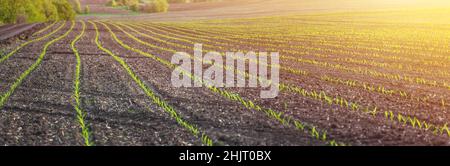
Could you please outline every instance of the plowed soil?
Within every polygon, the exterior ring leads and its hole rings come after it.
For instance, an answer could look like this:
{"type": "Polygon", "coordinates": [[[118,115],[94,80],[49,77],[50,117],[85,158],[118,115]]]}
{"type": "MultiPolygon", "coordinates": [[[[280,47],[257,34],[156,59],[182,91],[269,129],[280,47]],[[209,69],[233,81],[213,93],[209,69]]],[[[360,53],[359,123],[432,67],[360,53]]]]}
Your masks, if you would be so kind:
{"type": "MultiPolygon", "coordinates": [[[[95,41],[97,32],[93,23],[98,27],[100,45],[123,60],[143,83],[162,101],[166,103],[186,122],[193,125],[210,138],[214,145],[271,145],[280,146],[301,145],[320,146],[331,145],[330,140],[345,145],[450,145],[450,134],[446,128],[449,117],[449,88],[444,85],[434,86],[399,80],[393,80],[345,70],[289,59],[281,59],[281,67],[305,71],[308,75],[280,70],[280,79],[283,84],[320,92],[329,96],[345,98],[362,106],[371,105],[370,109],[380,111],[374,116],[362,108],[357,110],[334,103],[290,91],[282,91],[275,99],[260,99],[261,88],[218,88],[224,91],[234,93],[256,105],[281,113],[286,117],[314,127],[301,130],[294,125],[285,125],[271,115],[249,107],[242,102],[230,99],[205,87],[189,88],[174,88],[170,82],[173,69],[154,59],[146,56],[141,52],[170,62],[175,51],[193,54],[193,43],[204,43],[204,48],[221,52],[233,50],[266,50],[268,45],[265,39],[273,40],[274,47],[280,51],[280,55],[325,62],[336,65],[386,73],[400,74],[445,82],[450,82],[449,76],[437,76],[421,72],[428,71],[433,74],[439,71],[450,71],[449,63],[445,62],[440,55],[449,53],[448,47],[443,46],[426,55],[418,54],[426,49],[417,44],[423,42],[418,37],[398,45],[404,52],[386,52],[392,47],[376,45],[381,42],[365,36],[363,28],[378,28],[389,35],[394,25],[384,22],[348,21],[329,20],[318,17],[303,14],[313,12],[337,12],[359,7],[364,3],[348,2],[338,7],[327,0],[319,8],[316,2],[287,0],[269,1],[248,0],[244,2],[228,1],[213,3],[201,3],[188,6],[184,4],[174,5],[169,13],[132,16],[85,17],[75,21],[74,29],[65,37],[49,46],[41,63],[17,87],[0,108],[0,145],[85,145],[75,106],[74,88],[77,59],[69,44],[83,31],[82,22],[86,23],[84,34],[75,45],[81,59],[80,90],[81,109],[86,113],[85,119],[91,142],[95,145],[179,145],[183,146],[206,145],[200,135],[193,134],[150,97],[115,58],[98,47],[95,41]],[[397,95],[388,95],[343,83],[323,80],[324,75],[382,86],[388,89],[400,89],[412,96],[421,96],[426,99],[407,98],[397,95]],[[396,62],[413,66],[420,62],[436,62],[422,65],[430,67],[408,71],[404,68],[390,69],[384,66],[395,65],[396,62]],[[378,63],[359,63],[342,60],[338,58],[362,58],[349,55],[354,52],[367,55],[368,59],[378,63]],[[277,26],[272,37],[263,28],[255,30],[244,29],[252,24],[277,26]],[[293,13],[301,15],[274,18],[260,18],[256,21],[237,18],[247,17],[283,15],[293,13]],[[298,36],[288,36],[289,42],[280,41],[291,25],[301,27],[292,32],[298,36]],[[397,115],[410,116],[410,120],[419,119],[421,125],[403,121],[397,115]],[[211,29],[228,24],[232,27],[244,27],[240,30],[211,29]],[[300,35],[296,33],[315,28],[318,33],[300,35]],[[332,26],[349,33],[345,40],[332,26]],[[439,129],[426,129],[423,122],[439,126],[439,129]],[[199,19],[207,19],[213,22],[188,22],[199,19]],[[257,36],[256,39],[244,38],[241,34],[257,36]],[[225,23],[221,20],[214,22],[217,18],[230,18],[225,23]],[[343,47],[353,41],[360,42],[349,47],[343,47]],[[392,54],[400,58],[387,60],[392,54]],[[113,38],[107,27],[116,35],[117,39],[113,38]],[[318,131],[321,135],[316,137],[312,131],[318,131]],[[132,29],[117,23],[129,24],[132,29]],[[392,111],[391,116],[382,111],[392,111]],[[233,39],[240,42],[233,43],[228,39],[233,39]],[[385,64],[381,68],[373,64],[385,64]],[[124,44],[133,48],[128,50],[124,44]],[[431,67],[436,64],[440,69],[431,67]],[[300,46],[293,49],[289,46],[300,46]]],[[[46,44],[69,30],[72,22],[66,22],[63,28],[48,38],[28,44],[0,63],[0,94],[3,98],[25,71],[37,61],[46,44]]],[[[0,47],[4,53],[1,58],[25,42],[41,37],[54,31],[65,22],[58,22],[45,31],[35,36],[31,34],[51,24],[43,23],[21,35],[28,36],[19,40],[9,40],[0,47]]],[[[448,34],[447,24],[433,24],[433,30],[429,30],[426,23],[409,23],[400,25],[401,32],[416,32],[410,27],[415,26],[426,33],[448,34]]],[[[399,6],[398,3],[384,1],[373,6],[367,6],[364,10],[399,6]]],[[[0,36],[9,34],[8,25],[0,28],[0,36]]],[[[450,39],[437,35],[441,42],[436,42],[434,46],[439,46],[450,39]]],[[[330,15],[345,20],[347,15],[330,15]]],[[[420,6],[420,0],[410,6],[420,6]]],[[[105,13],[115,13],[106,9],[105,13]]],[[[98,11],[105,9],[99,6],[98,11]]]]}

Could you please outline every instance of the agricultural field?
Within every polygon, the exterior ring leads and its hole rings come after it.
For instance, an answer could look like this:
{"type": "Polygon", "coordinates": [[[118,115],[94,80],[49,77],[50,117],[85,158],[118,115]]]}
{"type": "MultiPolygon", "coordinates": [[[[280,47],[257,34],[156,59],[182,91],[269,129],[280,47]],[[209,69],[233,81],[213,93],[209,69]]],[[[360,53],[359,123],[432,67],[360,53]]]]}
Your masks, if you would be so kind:
{"type": "MultiPolygon", "coordinates": [[[[247,4],[235,5],[236,1],[218,2],[227,7],[209,9],[207,3],[195,4],[196,10],[188,10],[182,5],[177,5],[166,13],[127,15],[116,14],[104,16],[80,16],[76,20],[41,23],[29,28],[25,37],[0,43],[0,145],[177,145],[190,146],[194,145],[215,146],[225,145],[290,146],[294,145],[309,146],[436,145],[450,145],[450,5],[444,1],[424,7],[425,1],[417,0],[405,9],[400,5],[403,0],[391,4],[383,0],[378,5],[358,4],[347,1],[338,7],[327,1],[314,1],[280,0],[278,5],[266,12],[256,9],[276,2],[249,0],[247,4]],[[280,52],[279,65],[273,67],[279,68],[280,83],[276,85],[280,90],[277,97],[269,99],[260,98],[261,88],[225,88],[209,86],[190,88],[179,88],[172,86],[171,76],[176,66],[170,62],[175,52],[186,52],[193,55],[196,43],[203,44],[203,52],[255,51],[280,52]],[[247,13],[233,13],[233,11],[254,11],[247,13]],[[289,8],[275,12],[284,6],[289,8]]],[[[237,74],[262,80],[259,75],[253,75],[246,70],[242,71],[230,69],[237,74]]],[[[10,35],[11,28],[0,26],[0,37],[10,35]]],[[[200,77],[185,71],[193,81],[200,77]]],[[[219,65],[224,71],[230,70],[225,64],[219,65]]],[[[192,61],[200,61],[191,55],[192,61]]],[[[15,25],[21,27],[32,25],[15,25]]]]}

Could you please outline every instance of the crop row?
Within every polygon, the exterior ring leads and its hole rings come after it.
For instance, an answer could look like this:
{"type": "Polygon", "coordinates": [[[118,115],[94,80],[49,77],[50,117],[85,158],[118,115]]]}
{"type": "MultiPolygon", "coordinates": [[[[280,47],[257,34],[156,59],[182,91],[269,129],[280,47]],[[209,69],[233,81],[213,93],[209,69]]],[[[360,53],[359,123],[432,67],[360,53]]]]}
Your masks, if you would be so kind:
{"type": "MultiPolygon", "coordinates": [[[[388,46],[392,47],[392,43],[380,45],[380,42],[375,42],[371,39],[363,43],[359,40],[349,39],[344,40],[346,36],[332,36],[332,38],[321,35],[309,35],[314,33],[313,32],[298,36],[285,36],[278,38],[263,38],[260,36],[248,36],[248,32],[247,32],[233,36],[228,35],[233,32],[233,30],[229,30],[222,32],[217,32],[211,28],[206,31],[199,31],[192,27],[190,31],[182,30],[180,27],[187,29],[184,25],[174,25],[169,27],[162,24],[146,24],[148,25],[155,26],[159,29],[168,29],[175,30],[192,35],[194,34],[203,35],[207,38],[212,38],[226,36],[228,39],[221,39],[231,41],[235,39],[247,40],[240,42],[261,43],[269,43],[273,46],[276,46],[290,50],[293,52],[298,49],[314,49],[328,51],[347,49],[355,54],[351,56],[357,56],[366,58],[368,56],[376,56],[377,58],[397,60],[402,60],[402,62],[417,62],[428,63],[428,61],[434,64],[436,58],[440,58],[447,61],[448,48],[443,48],[440,52],[441,55],[429,54],[431,52],[436,52],[436,49],[426,51],[431,45],[420,47],[417,42],[408,47],[404,46],[404,42],[400,45],[396,46],[394,50],[390,50],[388,46]],[[316,48],[302,47],[298,44],[292,46],[292,43],[313,43],[317,46],[316,48]],[[434,58],[429,60],[423,59],[424,58],[434,58]],[[382,54],[384,53],[390,54],[388,56],[382,54]],[[404,56],[406,55],[411,55],[415,57],[404,56]],[[401,51],[403,50],[409,50],[409,52],[401,51]],[[356,52],[359,48],[361,52],[356,52]],[[423,53],[418,54],[419,50],[423,53]]],[[[260,34],[270,34],[275,32],[269,31],[267,32],[257,32],[260,34]]],[[[279,33],[287,33],[285,30],[279,33]]],[[[436,63],[442,65],[447,65],[440,63],[436,63]]],[[[386,42],[384,39],[380,41],[386,42]]],[[[248,27],[243,29],[249,29],[248,27]]],[[[303,28],[302,31],[306,31],[303,28]]]]}
{"type": "Polygon", "coordinates": [[[450,83],[433,80],[430,80],[419,77],[410,76],[399,74],[391,74],[377,71],[369,70],[359,67],[355,68],[351,67],[347,67],[339,64],[335,64],[327,62],[302,58],[286,57],[286,59],[294,60],[295,61],[306,64],[309,64],[322,67],[324,68],[341,70],[342,71],[360,74],[368,76],[376,77],[386,79],[390,81],[400,81],[422,85],[425,85],[433,87],[438,87],[443,88],[447,90],[450,90],[450,83]]]}
{"type": "Polygon", "coordinates": [[[57,32],[64,27],[65,24],[60,25],[57,29],[46,35],[32,40],[26,41],[28,42],[23,43],[19,46],[15,48],[15,49],[4,56],[0,58],[0,63],[4,62],[6,60],[21,49],[26,46],[32,43],[34,43],[45,39],[51,36],[57,32]]]}
{"type": "Polygon", "coordinates": [[[80,98],[80,87],[81,63],[81,59],[78,51],[75,45],[83,36],[85,32],[86,26],[85,22],[84,21],[80,21],[82,25],[82,29],[80,33],[71,43],[71,48],[76,58],[75,76],[74,80],[73,91],[73,97],[75,101],[73,105],[75,110],[77,114],[77,120],[80,126],[81,130],[81,135],[84,139],[84,143],[86,146],[90,146],[94,145],[92,140],[91,133],[89,129],[89,125],[86,121],[87,114],[82,108],[80,98]]]}
{"type": "MultiPolygon", "coordinates": [[[[335,65],[342,66],[342,68],[348,68],[347,72],[348,71],[361,71],[357,73],[375,73],[373,74],[368,74],[368,76],[374,76],[379,77],[387,79],[393,78],[397,80],[404,81],[411,83],[421,84],[423,85],[443,87],[443,88],[450,89],[450,83],[439,81],[427,79],[421,77],[415,76],[411,76],[403,74],[396,74],[384,73],[374,70],[360,68],[355,68],[344,66],[340,64],[335,64],[327,62],[323,62],[331,65],[335,65]]],[[[229,46],[234,45],[230,43],[234,43],[238,42],[241,45],[254,45],[256,42],[244,42],[240,40],[235,40],[226,38],[222,36],[218,36],[212,37],[219,40],[224,40],[228,42],[213,42],[219,44],[225,44],[229,46]]],[[[299,54],[299,52],[290,50],[284,50],[284,52],[293,55],[308,55],[308,53],[303,53],[299,54]]],[[[259,43],[265,46],[269,46],[267,50],[277,51],[272,48],[277,47],[272,44],[264,43],[265,44],[259,43]]],[[[298,58],[298,56],[281,56],[282,59],[291,60],[298,58]]],[[[303,62],[310,62],[312,61],[321,63],[321,61],[303,58],[306,60],[303,62]]],[[[318,56],[323,57],[327,55],[315,54],[311,54],[318,56]]],[[[310,48],[312,47],[298,46],[304,48],[310,48]]],[[[202,38],[206,36],[197,36],[202,38]]],[[[146,28],[150,28],[147,25],[146,28]]],[[[433,73],[439,73],[438,71],[433,73]]],[[[321,48],[315,48],[318,49],[323,49],[321,48]]],[[[345,60],[341,62],[346,62],[345,60]]],[[[310,64],[315,64],[314,62],[310,64]]],[[[445,73],[440,72],[445,75],[445,73]]]]}
{"type": "MultiPolygon", "coordinates": [[[[355,102],[350,102],[347,100],[340,97],[334,97],[334,98],[329,96],[323,91],[319,92],[313,91],[308,91],[302,88],[294,87],[286,85],[280,84],[281,89],[286,90],[291,92],[295,92],[304,96],[307,97],[329,103],[329,104],[333,104],[333,102],[333,101],[337,101],[334,104],[336,104],[342,107],[349,108],[352,110],[360,110],[364,112],[368,112],[369,109],[371,113],[373,115],[374,115],[378,114],[380,110],[379,110],[375,107],[368,106],[364,108],[360,105],[355,102]]],[[[429,124],[431,124],[427,122],[423,121],[422,122],[429,124]]],[[[438,128],[438,125],[434,125],[432,126],[437,126],[438,128]]],[[[384,112],[388,112],[390,111],[386,111],[384,112]]],[[[408,117],[410,116],[406,116],[404,117],[408,117]]],[[[414,118],[412,119],[416,119],[418,118],[414,118]]]]}
{"type": "MultiPolygon", "coordinates": [[[[220,35],[225,33],[230,37],[242,36],[243,35],[251,38],[282,39],[290,38],[296,41],[301,41],[303,37],[308,36],[332,37],[325,40],[336,41],[336,37],[342,37],[339,39],[347,39],[343,41],[345,45],[366,44],[370,45],[379,43],[374,43],[372,39],[385,39],[393,36],[386,36],[386,34],[397,33],[391,29],[387,29],[388,33],[378,33],[374,34],[373,32],[378,32],[383,28],[377,27],[366,27],[357,31],[353,31],[354,26],[359,27],[359,25],[342,26],[341,24],[335,25],[326,25],[320,24],[302,23],[303,26],[292,26],[292,22],[277,23],[277,27],[270,26],[267,22],[259,22],[252,25],[248,23],[244,24],[236,24],[230,23],[219,25],[192,23],[164,23],[161,25],[167,25],[171,27],[180,27],[194,29],[199,33],[203,33],[215,35],[220,35]]],[[[407,49],[420,47],[425,49],[420,51],[438,51],[442,53],[448,52],[448,46],[445,45],[445,40],[449,40],[440,35],[445,32],[442,31],[432,35],[439,36],[439,40],[429,40],[418,43],[416,39],[430,38],[431,36],[426,29],[423,33],[416,33],[416,36],[409,36],[406,32],[403,40],[399,40],[402,34],[395,35],[395,40],[380,40],[389,45],[388,47],[407,49]]]]}
{"type": "MultiPolygon", "coordinates": [[[[176,110],[160,97],[155,94],[135,73],[123,59],[113,53],[109,50],[103,47],[99,40],[100,32],[95,22],[89,21],[94,26],[96,33],[95,42],[100,50],[101,50],[108,54],[116,60],[126,71],[133,80],[145,93],[152,101],[154,103],[160,107],[165,111],[173,118],[175,119],[178,124],[182,126],[190,132],[195,136],[200,138],[203,144],[210,146],[214,145],[212,139],[199,129],[195,126],[186,121],[178,114],[176,110]]],[[[117,36],[112,32],[111,37],[117,41],[117,36]]],[[[110,32],[112,31],[107,26],[102,23],[99,24],[103,24],[110,32]]],[[[118,42],[119,44],[124,46],[122,42],[118,42]]],[[[125,48],[131,49],[131,47],[127,47],[125,48]]]]}
{"type": "Polygon", "coordinates": [[[448,78],[450,77],[450,73],[448,71],[444,70],[439,70],[437,71],[432,69],[422,68],[418,68],[410,64],[389,63],[381,62],[377,62],[370,60],[364,60],[347,57],[344,58],[337,58],[333,60],[336,60],[334,61],[351,63],[361,65],[365,65],[382,68],[383,69],[393,69],[401,71],[410,72],[416,72],[414,73],[430,76],[434,76],[448,78]]]}
{"type": "MultiPolygon", "coordinates": [[[[0,108],[2,108],[9,98],[14,92],[22,83],[27,77],[29,75],[41,64],[47,52],[48,47],[54,43],[64,38],[73,30],[75,23],[76,22],[72,22],[70,29],[65,33],[50,41],[45,44],[43,50],[40,54],[38,58],[27,70],[22,73],[10,87],[8,91],[0,95],[0,108]]],[[[63,23],[60,28],[64,26],[66,24],[64,23],[63,23]]]]}
{"type": "Polygon", "coordinates": [[[305,89],[301,88],[290,87],[280,86],[280,91],[286,91],[295,92],[300,95],[316,100],[322,101],[330,105],[336,105],[341,107],[350,109],[351,111],[360,112],[368,115],[374,118],[377,116],[383,116],[389,121],[402,123],[404,125],[408,125],[415,128],[422,129],[433,132],[433,134],[439,134],[443,135],[444,134],[450,137],[450,132],[448,128],[448,124],[446,123],[443,125],[439,125],[431,123],[425,120],[421,120],[415,116],[411,116],[398,113],[394,113],[393,111],[385,110],[381,110],[376,107],[370,106],[363,106],[355,102],[351,102],[341,97],[331,97],[327,95],[325,91],[309,91],[305,89]]]}
{"type": "Polygon", "coordinates": [[[320,77],[321,80],[339,84],[351,87],[358,87],[370,92],[376,92],[381,94],[390,96],[394,95],[400,97],[404,99],[412,100],[420,103],[424,105],[427,104],[439,103],[443,108],[445,110],[448,104],[445,98],[435,99],[430,99],[434,97],[435,96],[417,96],[413,94],[411,94],[405,91],[399,90],[392,88],[387,88],[382,85],[378,85],[370,83],[364,82],[348,79],[343,79],[324,75],[320,77]]]}
{"type": "MultiPolygon", "coordinates": [[[[304,73],[306,73],[305,71],[289,68],[282,66],[281,69],[285,70],[291,73],[302,75],[307,75],[304,73]]],[[[180,38],[173,37],[170,37],[166,35],[156,34],[157,35],[162,37],[176,40],[180,38]]],[[[427,80],[417,79],[416,83],[417,82],[421,83],[422,82],[430,82],[427,80]]],[[[193,44],[195,42],[189,41],[188,41],[185,39],[181,40],[180,41],[188,42],[189,44],[193,44]]],[[[204,44],[205,47],[209,47],[213,48],[214,46],[208,44],[204,44]]],[[[147,32],[151,32],[152,33],[154,32],[146,30],[140,27],[137,27],[147,32]]],[[[148,29],[150,29],[150,27],[145,27],[148,29]]],[[[389,78],[389,75],[387,75],[387,78],[389,78]]],[[[215,48],[220,48],[222,47],[216,47],[215,48]]],[[[428,95],[431,96],[435,96],[433,95],[428,95]]],[[[410,79],[409,79],[410,81],[412,80],[410,79]]],[[[382,87],[381,87],[382,89],[384,88],[382,87]]],[[[371,88],[366,88],[369,89],[371,88]]],[[[379,73],[378,75],[380,75],[379,73]]],[[[320,77],[322,77],[321,75],[320,77]]],[[[406,79],[408,79],[407,77],[406,79]]],[[[380,87],[379,85],[378,87],[380,87]]],[[[425,98],[424,96],[423,98],[425,98]]],[[[445,103],[444,101],[443,103],[445,103]]],[[[442,100],[443,102],[443,99],[442,100]]]]}
{"type": "MultiPolygon", "coordinates": [[[[391,91],[385,90],[388,88],[386,88],[381,85],[372,85],[364,84],[364,83],[360,86],[365,88],[364,89],[372,92],[373,91],[377,91],[382,93],[383,94],[390,94],[391,91]],[[376,90],[374,86],[378,88],[376,90]]],[[[131,25],[131,26],[146,32],[148,32],[156,35],[162,37],[178,41],[182,41],[191,44],[196,44],[193,41],[184,39],[180,40],[178,40],[179,38],[167,36],[168,35],[158,34],[154,32],[156,31],[150,31],[138,26],[135,26],[131,25]]],[[[188,48],[190,47],[186,46],[180,44],[167,42],[155,37],[147,35],[148,34],[137,32],[137,31],[133,29],[128,29],[142,36],[148,37],[154,40],[161,41],[165,42],[164,43],[178,47],[184,48],[188,48]]],[[[288,67],[280,66],[280,69],[284,70],[290,73],[307,76],[308,78],[313,77],[315,77],[315,75],[307,75],[307,72],[301,70],[295,69],[288,67]]],[[[412,95],[407,95],[406,92],[399,90],[395,90],[400,93],[402,97],[412,97],[412,95]]],[[[322,79],[322,78],[330,78],[330,76],[325,75],[318,76],[318,78],[320,78],[323,80],[327,81],[331,81],[330,79],[322,79]]],[[[421,99],[423,100],[420,100],[424,102],[428,100],[429,96],[425,96],[427,97],[417,97],[417,99],[421,99]]],[[[205,47],[216,48],[218,48],[208,44],[204,44],[205,47]]],[[[439,102],[443,103],[443,106],[445,106],[445,100],[441,98],[439,102]]],[[[204,49],[205,52],[212,51],[210,50],[204,49]]],[[[125,25],[125,26],[129,28],[130,27],[125,25]]],[[[218,49],[222,49],[224,48],[220,48],[218,49]]],[[[353,81],[356,82],[358,81],[353,81]]]]}
{"type": "MultiPolygon", "coordinates": [[[[154,37],[145,33],[140,32],[135,29],[137,29],[154,34],[167,38],[179,41],[184,41],[190,44],[194,45],[196,43],[189,40],[185,40],[165,35],[159,34],[154,33],[143,28],[135,25],[118,23],[118,24],[123,26],[136,33],[147,38],[173,46],[178,48],[191,49],[193,49],[191,47],[184,45],[176,43],[166,41],[156,37],[154,37]]],[[[295,69],[278,65],[266,65],[269,67],[277,67],[281,69],[292,73],[303,74],[304,74],[304,72],[300,70],[295,69]]],[[[218,48],[211,45],[205,44],[204,44],[205,47],[218,48]]],[[[209,52],[214,50],[203,49],[204,54],[205,53],[209,52]]],[[[155,47],[154,45],[150,45],[146,44],[150,47],[155,47]]],[[[122,29],[121,27],[115,26],[116,27],[120,29],[122,29]]],[[[175,52],[175,50],[171,50],[169,51],[175,52]]],[[[223,47],[221,47],[221,49],[226,49],[223,47]]]]}
{"type": "MultiPolygon", "coordinates": [[[[268,39],[265,41],[260,41],[263,39],[257,38],[246,37],[246,34],[240,34],[234,38],[251,40],[250,42],[254,43],[257,41],[264,43],[269,43],[273,44],[280,40],[286,41],[288,42],[284,42],[277,44],[280,45],[290,47],[288,50],[292,50],[296,47],[301,47],[302,50],[307,49],[313,49],[315,48],[303,47],[300,45],[292,45],[293,40],[303,40],[299,43],[305,43],[316,42],[314,41],[329,43],[336,42],[336,44],[326,44],[328,45],[314,44],[318,47],[314,49],[324,49],[329,52],[331,52],[334,50],[343,50],[343,47],[348,47],[348,50],[353,52],[351,53],[356,54],[358,49],[364,48],[366,50],[361,50],[365,53],[369,52],[373,54],[373,53],[380,52],[376,54],[381,54],[381,53],[380,50],[390,55],[386,58],[398,57],[394,54],[400,55],[402,59],[404,57],[409,53],[401,50],[407,50],[417,56],[418,50],[414,49],[419,49],[422,51],[428,47],[421,48],[416,45],[406,48],[402,48],[396,47],[398,48],[389,52],[383,51],[387,47],[385,44],[380,46],[379,42],[370,41],[371,44],[376,44],[377,47],[367,46],[363,46],[359,43],[346,43],[349,42],[356,42],[353,40],[348,40],[350,41],[338,39],[330,40],[323,39],[323,36],[320,36],[315,39],[307,38],[303,37],[297,38],[289,38],[285,37],[281,39],[268,39]],[[326,48],[330,46],[333,48],[326,48]],[[323,46],[328,46],[324,48],[323,46]]],[[[418,61],[420,58],[428,56],[434,56],[434,54],[430,55],[429,54],[430,51],[425,51],[426,55],[418,57],[414,57],[410,60],[418,61]]],[[[446,51],[440,57],[444,59],[448,59],[448,56],[444,56],[448,53],[448,49],[443,49],[446,51]]],[[[226,32],[215,36],[230,36],[226,34],[231,32],[226,32]]],[[[209,35],[211,34],[206,32],[201,35],[208,35],[211,37],[216,37],[209,35]]],[[[364,59],[366,59],[368,55],[363,55],[364,59]]],[[[169,28],[171,29],[177,28],[173,26],[169,28]]],[[[438,63],[444,65],[448,65],[445,63],[438,63]]],[[[154,24],[160,28],[162,27],[157,25],[160,24],[154,24]]],[[[424,62],[422,59],[418,62],[424,62]]],[[[379,60],[380,56],[377,57],[379,60]]]]}
{"type": "MultiPolygon", "coordinates": [[[[200,82],[208,87],[208,89],[230,100],[241,103],[242,105],[251,110],[254,110],[265,113],[268,117],[274,119],[282,124],[286,126],[293,126],[298,129],[302,131],[310,133],[313,138],[322,140],[326,142],[330,145],[345,145],[334,140],[330,140],[327,136],[326,131],[317,129],[317,127],[302,122],[288,115],[281,112],[270,109],[265,108],[260,106],[249,100],[243,98],[238,94],[230,92],[211,86],[203,81],[203,80],[198,78],[198,76],[194,75],[187,71],[182,71],[184,74],[189,76],[192,80],[200,82]]],[[[170,68],[176,67],[168,61],[165,60],[148,53],[125,44],[115,36],[114,32],[106,25],[110,33],[114,35],[114,39],[123,47],[127,49],[153,59],[165,65],[170,68]]],[[[134,36],[121,28],[121,31],[134,40],[144,45],[148,46],[152,46],[152,48],[158,48],[162,50],[174,53],[177,51],[170,49],[166,48],[162,48],[143,41],[134,36]]]]}
{"type": "MultiPolygon", "coordinates": [[[[94,144],[91,142],[90,133],[88,127],[85,121],[86,113],[81,109],[79,96],[80,74],[80,59],[78,51],[75,47],[76,42],[83,36],[85,29],[85,25],[82,21],[83,28],[81,34],[76,37],[71,43],[71,47],[75,55],[77,60],[76,71],[76,76],[74,86],[74,93],[73,98],[74,96],[75,102],[74,107],[77,113],[77,119],[80,125],[81,129],[81,134],[84,139],[85,145],[90,146],[94,144]]],[[[49,46],[58,41],[66,37],[73,29],[76,24],[75,22],[72,22],[70,29],[64,34],[45,44],[44,48],[36,62],[23,73],[19,77],[13,84],[8,91],[1,96],[0,103],[0,107],[2,107],[15,90],[31,72],[35,70],[39,66],[43,59],[49,46]]],[[[64,21],[57,29],[50,33],[42,37],[32,41],[36,42],[42,40],[51,36],[58,31],[64,27],[66,24],[64,21]]],[[[39,34],[44,32],[56,24],[58,22],[53,22],[53,23],[41,30],[33,34],[33,36],[39,35],[39,34]]],[[[20,49],[27,45],[21,45],[8,55],[11,56],[20,49]]],[[[28,44],[33,43],[29,41],[28,44]]]]}
{"type": "MultiPolygon", "coordinates": [[[[277,46],[279,50],[284,50],[284,52],[298,56],[303,55],[311,55],[319,57],[330,57],[330,55],[339,55],[352,56],[356,58],[362,58],[367,61],[367,57],[373,57],[377,60],[383,60],[382,63],[387,61],[382,59],[387,59],[394,62],[409,62],[425,66],[448,67],[448,64],[434,59],[431,61],[420,59],[427,56],[414,57],[410,58],[404,55],[411,53],[415,55],[419,52],[409,49],[396,49],[399,50],[409,50],[409,52],[397,52],[399,51],[389,52],[384,51],[385,45],[377,45],[377,47],[366,46],[356,43],[346,43],[346,40],[342,41],[342,37],[334,40],[325,40],[322,36],[313,38],[309,37],[303,37],[293,38],[285,37],[278,40],[272,39],[262,42],[260,38],[250,38],[243,34],[231,39],[226,38],[222,36],[228,36],[228,32],[213,36],[209,33],[205,32],[198,34],[205,36],[201,38],[221,38],[220,40],[226,41],[226,44],[232,44],[229,42],[240,42],[254,45],[260,43],[271,43],[271,45],[277,46]],[[307,47],[302,44],[312,44],[317,47],[307,47]],[[279,44],[273,44],[280,40],[287,41],[279,44]],[[304,41],[293,41],[300,39],[304,41]],[[251,40],[249,41],[240,41],[242,40],[251,40]],[[300,52],[295,50],[301,50],[300,52]],[[310,53],[314,51],[314,54],[310,53]]],[[[156,26],[156,29],[170,29],[172,33],[183,33],[187,35],[192,35],[198,31],[193,30],[189,31],[185,30],[183,31],[176,27],[176,25],[169,28],[162,26],[159,24],[151,24],[152,26],[156,26]]],[[[444,53],[443,59],[448,61],[448,56],[444,56],[449,53],[444,53]]],[[[425,54],[430,55],[429,51],[425,54]]],[[[272,32],[263,32],[267,34],[272,32]]],[[[379,42],[372,42],[373,43],[381,43],[379,42]]],[[[374,60],[369,60],[374,62],[374,60]]]]}

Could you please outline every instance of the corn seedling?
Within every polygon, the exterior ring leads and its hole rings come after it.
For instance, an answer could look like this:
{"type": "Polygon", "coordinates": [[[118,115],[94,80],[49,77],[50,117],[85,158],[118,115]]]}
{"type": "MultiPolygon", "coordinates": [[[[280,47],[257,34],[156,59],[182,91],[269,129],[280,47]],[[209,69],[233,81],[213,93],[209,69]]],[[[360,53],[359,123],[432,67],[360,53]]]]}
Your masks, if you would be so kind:
{"type": "Polygon", "coordinates": [[[81,59],[78,51],[76,47],[75,46],[76,44],[81,38],[84,34],[85,33],[86,25],[84,21],[81,21],[82,27],[81,33],[71,42],[71,48],[76,58],[75,76],[74,81],[74,92],[73,97],[75,101],[74,106],[75,111],[76,109],[77,115],[77,119],[81,129],[81,134],[84,140],[84,145],[89,146],[90,146],[94,145],[90,136],[91,134],[90,129],[89,131],[89,126],[86,121],[87,112],[86,114],[86,112],[82,110],[81,106],[80,95],[80,86],[81,64],[81,59]]]}

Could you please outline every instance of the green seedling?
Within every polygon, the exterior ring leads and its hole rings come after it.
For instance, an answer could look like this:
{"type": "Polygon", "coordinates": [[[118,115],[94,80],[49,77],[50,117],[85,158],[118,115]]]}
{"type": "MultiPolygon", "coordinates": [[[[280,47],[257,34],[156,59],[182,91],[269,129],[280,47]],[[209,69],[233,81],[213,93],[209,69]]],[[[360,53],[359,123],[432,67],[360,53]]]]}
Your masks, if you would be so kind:
{"type": "Polygon", "coordinates": [[[84,34],[85,33],[86,25],[84,21],[81,21],[82,27],[81,33],[71,42],[71,48],[76,58],[75,75],[73,89],[73,96],[75,100],[74,109],[76,110],[77,114],[77,120],[80,126],[81,130],[81,134],[84,140],[84,145],[86,146],[90,146],[94,145],[93,141],[92,140],[91,133],[89,129],[89,125],[87,124],[86,119],[87,113],[84,111],[82,109],[80,97],[80,91],[81,63],[81,59],[78,51],[76,47],[75,46],[76,44],[81,38],[84,34]]]}

